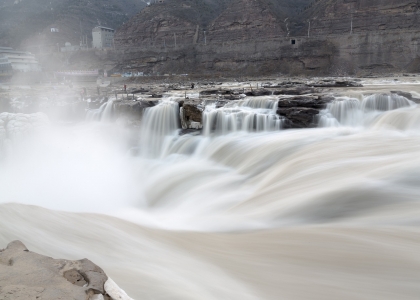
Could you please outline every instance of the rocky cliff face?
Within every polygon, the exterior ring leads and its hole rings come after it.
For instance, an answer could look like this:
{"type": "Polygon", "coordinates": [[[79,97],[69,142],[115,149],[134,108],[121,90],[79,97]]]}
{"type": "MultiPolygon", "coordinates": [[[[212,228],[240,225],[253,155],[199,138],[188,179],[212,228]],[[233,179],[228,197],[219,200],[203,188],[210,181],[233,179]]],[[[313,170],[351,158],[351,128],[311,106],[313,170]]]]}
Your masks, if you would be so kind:
{"type": "Polygon", "coordinates": [[[343,72],[360,74],[417,71],[419,50],[418,48],[420,27],[420,14],[418,0],[376,0],[372,1],[362,0],[327,0],[318,2],[296,18],[306,20],[306,24],[295,26],[293,34],[299,35],[308,34],[308,40],[316,40],[327,41],[335,45],[336,51],[331,57],[333,68],[336,72],[343,72]]]}
{"type": "Polygon", "coordinates": [[[267,2],[259,0],[250,1],[246,0],[233,0],[227,8],[213,21],[208,30],[205,43],[227,43],[257,40],[263,40],[286,36],[281,21],[270,8],[267,2]]]}
{"type": "Polygon", "coordinates": [[[223,73],[255,75],[275,73],[317,75],[337,75],[382,73],[416,71],[420,65],[418,45],[420,41],[419,6],[415,0],[330,0],[306,1],[230,0],[218,6],[217,13],[208,14],[205,20],[197,13],[197,7],[184,7],[193,17],[186,18],[178,14],[182,4],[177,4],[177,0],[169,1],[149,7],[123,26],[117,33],[117,46],[122,51],[120,57],[121,68],[127,67],[150,73],[223,73]],[[174,13],[176,5],[178,5],[178,13],[174,13]]]}
{"type": "MultiPolygon", "coordinates": [[[[285,23],[281,20],[286,14],[280,10],[276,10],[272,2],[265,0],[233,0],[217,3],[206,13],[202,13],[204,8],[195,1],[187,2],[176,0],[172,0],[159,4],[155,4],[148,7],[126,24],[117,32],[115,40],[118,48],[124,51],[121,57],[121,63],[129,66],[134,69],[140,69],[147,73],[188,73],[206,70],[210,72],[240,69],[254,64],[248,64],[246,60],[265,60],[263,50],[267,53],[265,43],[286,35],[285,23]]],[[[257,66],[258,72],[263,68],[257,66]]]]}
{"type": "Polygon", "coordinates": [[[371,1],[361,0],[328,0],[316,2],[313,6],[296,17],[297,20],[307,22],[303,27],[301,22],[300,26],[296,26],[294,34],[307,34],[309,28],[308,22],[311,21],[310,31],[310,35],[348,34],[353,33],[353,34],[369,32],[383,32],[393,30],[416,30],[419,28],[418,23],[420,14],[418,1],[414,0],[403,0],[399,1],[393,0],[375,0],[371,1]]]}

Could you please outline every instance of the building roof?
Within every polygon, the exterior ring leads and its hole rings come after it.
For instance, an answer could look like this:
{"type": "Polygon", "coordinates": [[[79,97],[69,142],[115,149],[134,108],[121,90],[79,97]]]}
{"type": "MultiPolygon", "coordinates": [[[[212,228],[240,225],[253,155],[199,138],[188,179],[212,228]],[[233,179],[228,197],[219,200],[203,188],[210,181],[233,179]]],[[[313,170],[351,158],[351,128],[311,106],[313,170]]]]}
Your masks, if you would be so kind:
{"type": "Polygon", "coordinates": [[[20,51],[13,50],[13,48],[0,47],[0,53],[18,54],[21,54],[32,55],[32,54],[28,52],[20,51]]]}
{"type": "Polygon", "coordinates": [[[114,29],[106,27],[101,26],[97,26],[93,29],[98,28],[107,30],[116,31],[114,29]]]}

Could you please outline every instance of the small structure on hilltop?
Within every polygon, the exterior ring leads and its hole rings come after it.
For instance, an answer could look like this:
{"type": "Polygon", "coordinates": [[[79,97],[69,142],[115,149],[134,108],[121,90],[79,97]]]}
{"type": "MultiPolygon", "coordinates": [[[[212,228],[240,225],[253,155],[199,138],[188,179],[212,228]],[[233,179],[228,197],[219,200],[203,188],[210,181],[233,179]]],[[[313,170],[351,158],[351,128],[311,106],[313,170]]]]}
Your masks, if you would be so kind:
{"type": "Polygon", "coordinates": [[[13,70],[23,72],[37,72],[41,71],[41,66],[33,55],[29,52],[17,51],[12,48],[6,47],[0,47],[0,53],[1,63],[5,68],[9,68],[8,65],[10,65],[13,70]]]}
{"type": "Polygon", "coordinates": [[[114,36],[115,30],[110,28],[100,26],[96,26],[98,27],[93,28],[92,33],[93,38],[93,42],[92,44],[93,48],[98,49],[113,48],[114,44],[114,36]]]}
{"type": "Polygon", "coordinates": [[[61,52],[73,52],[77,51],[81,49],[81,47],[77,45],[73,45],[69,42],[66,42],[64,47],[61,47],[61,52]]]}

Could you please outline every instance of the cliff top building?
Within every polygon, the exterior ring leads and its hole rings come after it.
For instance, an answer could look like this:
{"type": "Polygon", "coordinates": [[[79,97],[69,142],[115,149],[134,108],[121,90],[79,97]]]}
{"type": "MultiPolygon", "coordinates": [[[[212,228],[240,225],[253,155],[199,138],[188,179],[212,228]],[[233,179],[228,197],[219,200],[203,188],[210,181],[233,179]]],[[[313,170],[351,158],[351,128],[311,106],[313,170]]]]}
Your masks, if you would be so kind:
{"type": "Polygon", "coordinates": [[[7,65],[11,66],[12,69],[16,71],[26,72],[35,71],[41,71],[41,68],[38,62],[32,54],[28,52],[18,51],[8,47],[0,47],[0,64],[5,68],[10,68],[7,65]]]}
{"type": "Polygon", "coordinates": [[[114,47],[114,36],[115,30],[110,28],[100,26],[96,26],[92,31],[93,41],[92,46],[97,49],[112,48],[114,47]]]}
{"type": "Polygon", "coordinates": [[[3,56],[0,55],[0,81],[2,81],[2,79],[6,78],[6,79],[11,77],[12,73],[12,67],[7,57],[3,56]]]}

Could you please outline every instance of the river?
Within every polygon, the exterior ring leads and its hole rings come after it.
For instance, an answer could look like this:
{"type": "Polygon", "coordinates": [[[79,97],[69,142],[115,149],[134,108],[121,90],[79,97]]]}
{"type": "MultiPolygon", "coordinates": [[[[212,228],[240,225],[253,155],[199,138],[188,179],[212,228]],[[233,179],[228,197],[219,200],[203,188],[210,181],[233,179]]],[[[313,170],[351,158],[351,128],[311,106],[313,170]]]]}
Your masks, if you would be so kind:
{"type": "Polygon", "coordinates": [[[338,97],[319,117],[319,129],[281,130],[282,119],[276,116],[272,97],[262,97],[257,101],[239,101],[225,108],[206,107],[203,136],[179,135],[178,104],[170,97],[146,112],[140,131],[134,132],[109,121],[88,121],[66,126],[44,126],[41,130],[15,136],[8,142],[3,141],[3,155],[0,166],[0,247],[15,239],[23,241],[30,250],[57,258],[75,259],[88,258],[103,268],[110,277],[134,299],[361,299],[418,299],[420,291],[420,108],[405,97],[376,95],[353,97],[338,97]]]}

